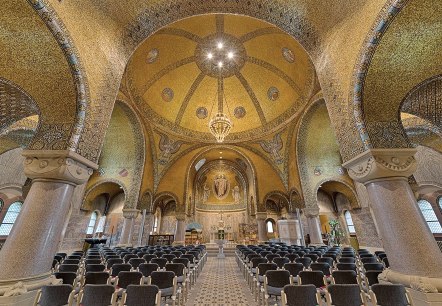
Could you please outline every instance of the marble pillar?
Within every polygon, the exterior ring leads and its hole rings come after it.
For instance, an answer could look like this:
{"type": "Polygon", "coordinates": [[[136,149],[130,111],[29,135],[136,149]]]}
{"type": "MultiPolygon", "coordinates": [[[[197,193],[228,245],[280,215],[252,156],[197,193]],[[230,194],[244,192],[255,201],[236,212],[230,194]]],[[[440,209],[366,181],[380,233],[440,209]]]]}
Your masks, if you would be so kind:
{"type": "Polygon", "coordinates": [[[390,263],[390,268],[381,275],[379,279],[395,283],[401,283],[414,289],[430,292],[442,292],[442,254],[422,215],[419,210],[413,193],[408,183],[408,177],[416,170],[416,162],[414,158],[415,149],[371,149],[361,154],[343,165],[354,180],[365,184],[381,238],[390,263]]]}
{"type": "Polygon", "coordinates": [[[186,223],[185,219],[186,219],[184,214],[177,214],[176,217],[177,221],[176,226],[174,241],[174,244],[184,245],[185,241],[185,235],[186,223]]]}
{"type": "Polygon", "coordinates": [[[315,245],[323,245],[323,242],[321,230],[321,226],[319,216],[319,208],[315,207],[317,208],[308,208],[304,209],[304,213],[307,219],[307,223],[309,234],[310,240],[310,244],[315,245]]]}
{"type": "Polygon", "coordinates": [[[32,179],[32,183],[21,212],[13,228],[0,253],[0,296],[12,285],[21,280],[30,291],[48,282],[48,278],[54,256],[59,247],[64,226],[69,213],[70,203],[75,186],[86,182],[97,165],[85,159],[72,151],[64,150],[55,150],[39,151],[27,150],[22,153],[26,158],[24,162],[24,169],[26,176],[32,179]]]}
{"type": "Polygon", "coordinates": [[[131,244],[132,240],[133,233],[134,227],[134,221],[137,217],[139,213],[139,209],[128,208],[124,208],[123,211],[123,217],[124,217],[122,233],[120,237],[120,241],[119,244],[122,245],[127,245],[131,244]]]}
{"type": "Polygon", "coordinates": [[[267,217],[267,214],[262,212],[257,212],[256,214],[256,218],[258,230],[258,242],[261,243],[268,241],[267,235],[267,231],[265,221],[267,217]]]}

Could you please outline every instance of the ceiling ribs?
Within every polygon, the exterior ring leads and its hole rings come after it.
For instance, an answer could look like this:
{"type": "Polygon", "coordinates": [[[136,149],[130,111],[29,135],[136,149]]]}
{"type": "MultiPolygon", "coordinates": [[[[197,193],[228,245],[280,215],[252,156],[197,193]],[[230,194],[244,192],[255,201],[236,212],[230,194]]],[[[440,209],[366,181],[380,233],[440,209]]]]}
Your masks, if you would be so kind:
{"type": "Polygon", "coordinates": [[[160,29],[156,34],[170,35],[182,37],[186,38],[197,43],[200,43],[202,39],[201,37],[195,34],[182,29],[176,28],[162,28],[164,29],[160,29]]]}
{"type": "Polygon", "coordinates": [[[143,94],[156,82],[160,79],[165,75],[173,70],[174,70],[184,65],[195,62],[195,56],[191,56],[186,58],[185,58],[171,64],[167,66],[162,69],[151,78],[145,85],[142,90],[143,94]]]}
{"type": "Polygon", "coordinates": [[[263,35],[276,34],[282,34],[280,30],[277,28],[272,27],[268,27],[266,28],[261,28],[251,32],[249,32],[239,37],[239,41],[242,43],[244,43],[255,38],[263,35]]]}
{"type": "Polygon", "coordinates": [[[262,124],[265,125],[267,122],[262,109],[258,100],[254,92],[247,81],[241,73],[242,72],[236,71],[235,75],[239,80],[242,85],[247,92],[250,98],[254,105],[259,117],[262,124]]]}
{"type": "Polygon", "coordinates": [[[247,57],[247,62],[263,67],[277,75],[277,76],[281,78],[289,84],[298,94],[302,92],[301,88],[297,86],[297,84],[284,72],[272,64],[266,61],[250,56],[247,57]]]}
{"type": "Polygon", "coordinates": [[[215,18],[216,20],[216,32],[219,33],[223,33],[224,31],[224,16],[219,14],[218,15],[217,14],[215,18]]]}
{"type": "Polygon", "coordinates": [[[194,93],[206,75],[202,72],[201,71],[194,81],[188,91],[181,105],[175,121],[175,124],[180,124],[183,117],[188,104],[194,93]]]}

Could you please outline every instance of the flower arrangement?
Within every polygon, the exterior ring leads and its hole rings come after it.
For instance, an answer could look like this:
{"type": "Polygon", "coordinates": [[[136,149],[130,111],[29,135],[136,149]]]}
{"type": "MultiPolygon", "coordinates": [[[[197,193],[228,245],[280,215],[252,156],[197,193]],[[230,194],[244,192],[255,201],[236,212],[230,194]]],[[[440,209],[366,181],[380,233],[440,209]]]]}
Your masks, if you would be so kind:
{"type": "Polygon", "coordinates": [[[330,245],[336,245],[340,246],[344,237],[345,237],[344,233],[341,228],[340,224],[338,220],[333,219],[328,222],[330,226],[331,230],[329,236],[329,241],[330,245]]]}

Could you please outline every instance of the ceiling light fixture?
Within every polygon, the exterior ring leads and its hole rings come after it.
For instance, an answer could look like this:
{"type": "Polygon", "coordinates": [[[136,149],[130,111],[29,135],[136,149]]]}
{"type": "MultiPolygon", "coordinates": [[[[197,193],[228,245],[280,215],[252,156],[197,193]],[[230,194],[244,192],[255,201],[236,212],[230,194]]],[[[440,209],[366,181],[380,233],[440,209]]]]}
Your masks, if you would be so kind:
{"type": "Polygon", "coordinates": [[[218,67],[221,68],[223,67],[223,62],[221,61],[219,62],[218,63],[218,67]]]}
{"type": "Polygon", "coordinates": [[[220,73],[218,81],[218,91],[217,89],[218,97],[218,109],[217,113],[213,116],[209,122],[209,129],[211,133],[216,139],[217,142],[220,143],[224,142],[225,137],[229,134],[231,129],[233,125],[227,114],[224,113],[224,100],[226,103],[227,109],[229,112],[227,101],[224,94],[224,85],[221,73],[221,68],[220,73]]]}
{"type": "Polygon", "coordinates": [[[220,42],[217,44],[217,48],[220,49],[224,48],[223,47],[223,43],[221,42],[220,42]]]}
{"type": "Polygon", "coordinates": [[[212,59],[213,58],[213,54],[212,53],[208,53],[207,57],[209,58],[207,59],[212,59]]]}
{"type": "Polygon", "coordinates": [[[228,56],[229,59],[232,59],[233,57],[233,52],[229,52],[227,56],[228,56]]]}

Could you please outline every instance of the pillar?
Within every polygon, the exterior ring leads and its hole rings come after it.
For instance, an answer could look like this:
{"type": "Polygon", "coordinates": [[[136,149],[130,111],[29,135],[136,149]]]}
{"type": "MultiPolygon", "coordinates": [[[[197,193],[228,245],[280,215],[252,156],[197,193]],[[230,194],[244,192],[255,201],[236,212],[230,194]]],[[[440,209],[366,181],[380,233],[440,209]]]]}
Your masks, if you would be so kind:
{"type": "Polygon", "coordinates": [[[75,186],[85,183],[88,179],[97,165],[71,151],[65,150],[49,150],[41,151],[27,150],[22,152],[26,158],[24,162],[24,171],[26,176],[32,179],[32,184],[23,205],[22,210],[13,228],[0,253],[0,296],[11,286],[22,280],[29,291],[48,283],[53,258],[60,245],[64,225],[68,216],[70,204],[75,186]]]}
{"type": "Polygon", "coordinates": [[[311,208],[308,208],[304,209],[304,213],[307,219],[307,223],[309,231],[310,243],[310,244],[315,245],[323,245],[323,242],[321,230],[321,226],[319,216],[319,208],[315,207],[311,208]]]}
{"type": "Polygon", "coordinates": [[[267,217],[267,214],[262,212],[258,212],[256,213],[256,217],[258,228],[258,242],[263,243],[263,242],[268,241],[267,235],[267,231],[265,221],[267,217]]]}
{"type": "Polygon", "coordinates": [[[186,229],[185,215],[183,214],[177,214],[176,217],[177,221],[176,226],[174,241],[174,244],[177,244],[184,245],[185,241],[185,227],[186,229]]]}
{"type": "MultiPolygon", "coordinates": [[[[368,196],[383,244],[388,257],[391,269],[387,270],[379,278],[394,283],[401,283],[412,288],[428,292],[442,291],[442,255],[418,207],[413,193],[408,183],[408,177],[416,170],[416,162],[414,158],[415,149],[371,149],[361,154],[343,165],[353,179],[364,184],[367,188],[368,196]]],[[[419,303],[419,305],[432,305],[419,303]]]]}
{"type": "Polygon", "coordinates": [[[132,240],[132,236],[134,227],[134,221],[137,217],[139,213],[139,209],[128,208],[124,208],[123,210],[123,214],[124,220],[122,232],[120,239],[120,245],[126,245],[131,244],[132,240]]]}

